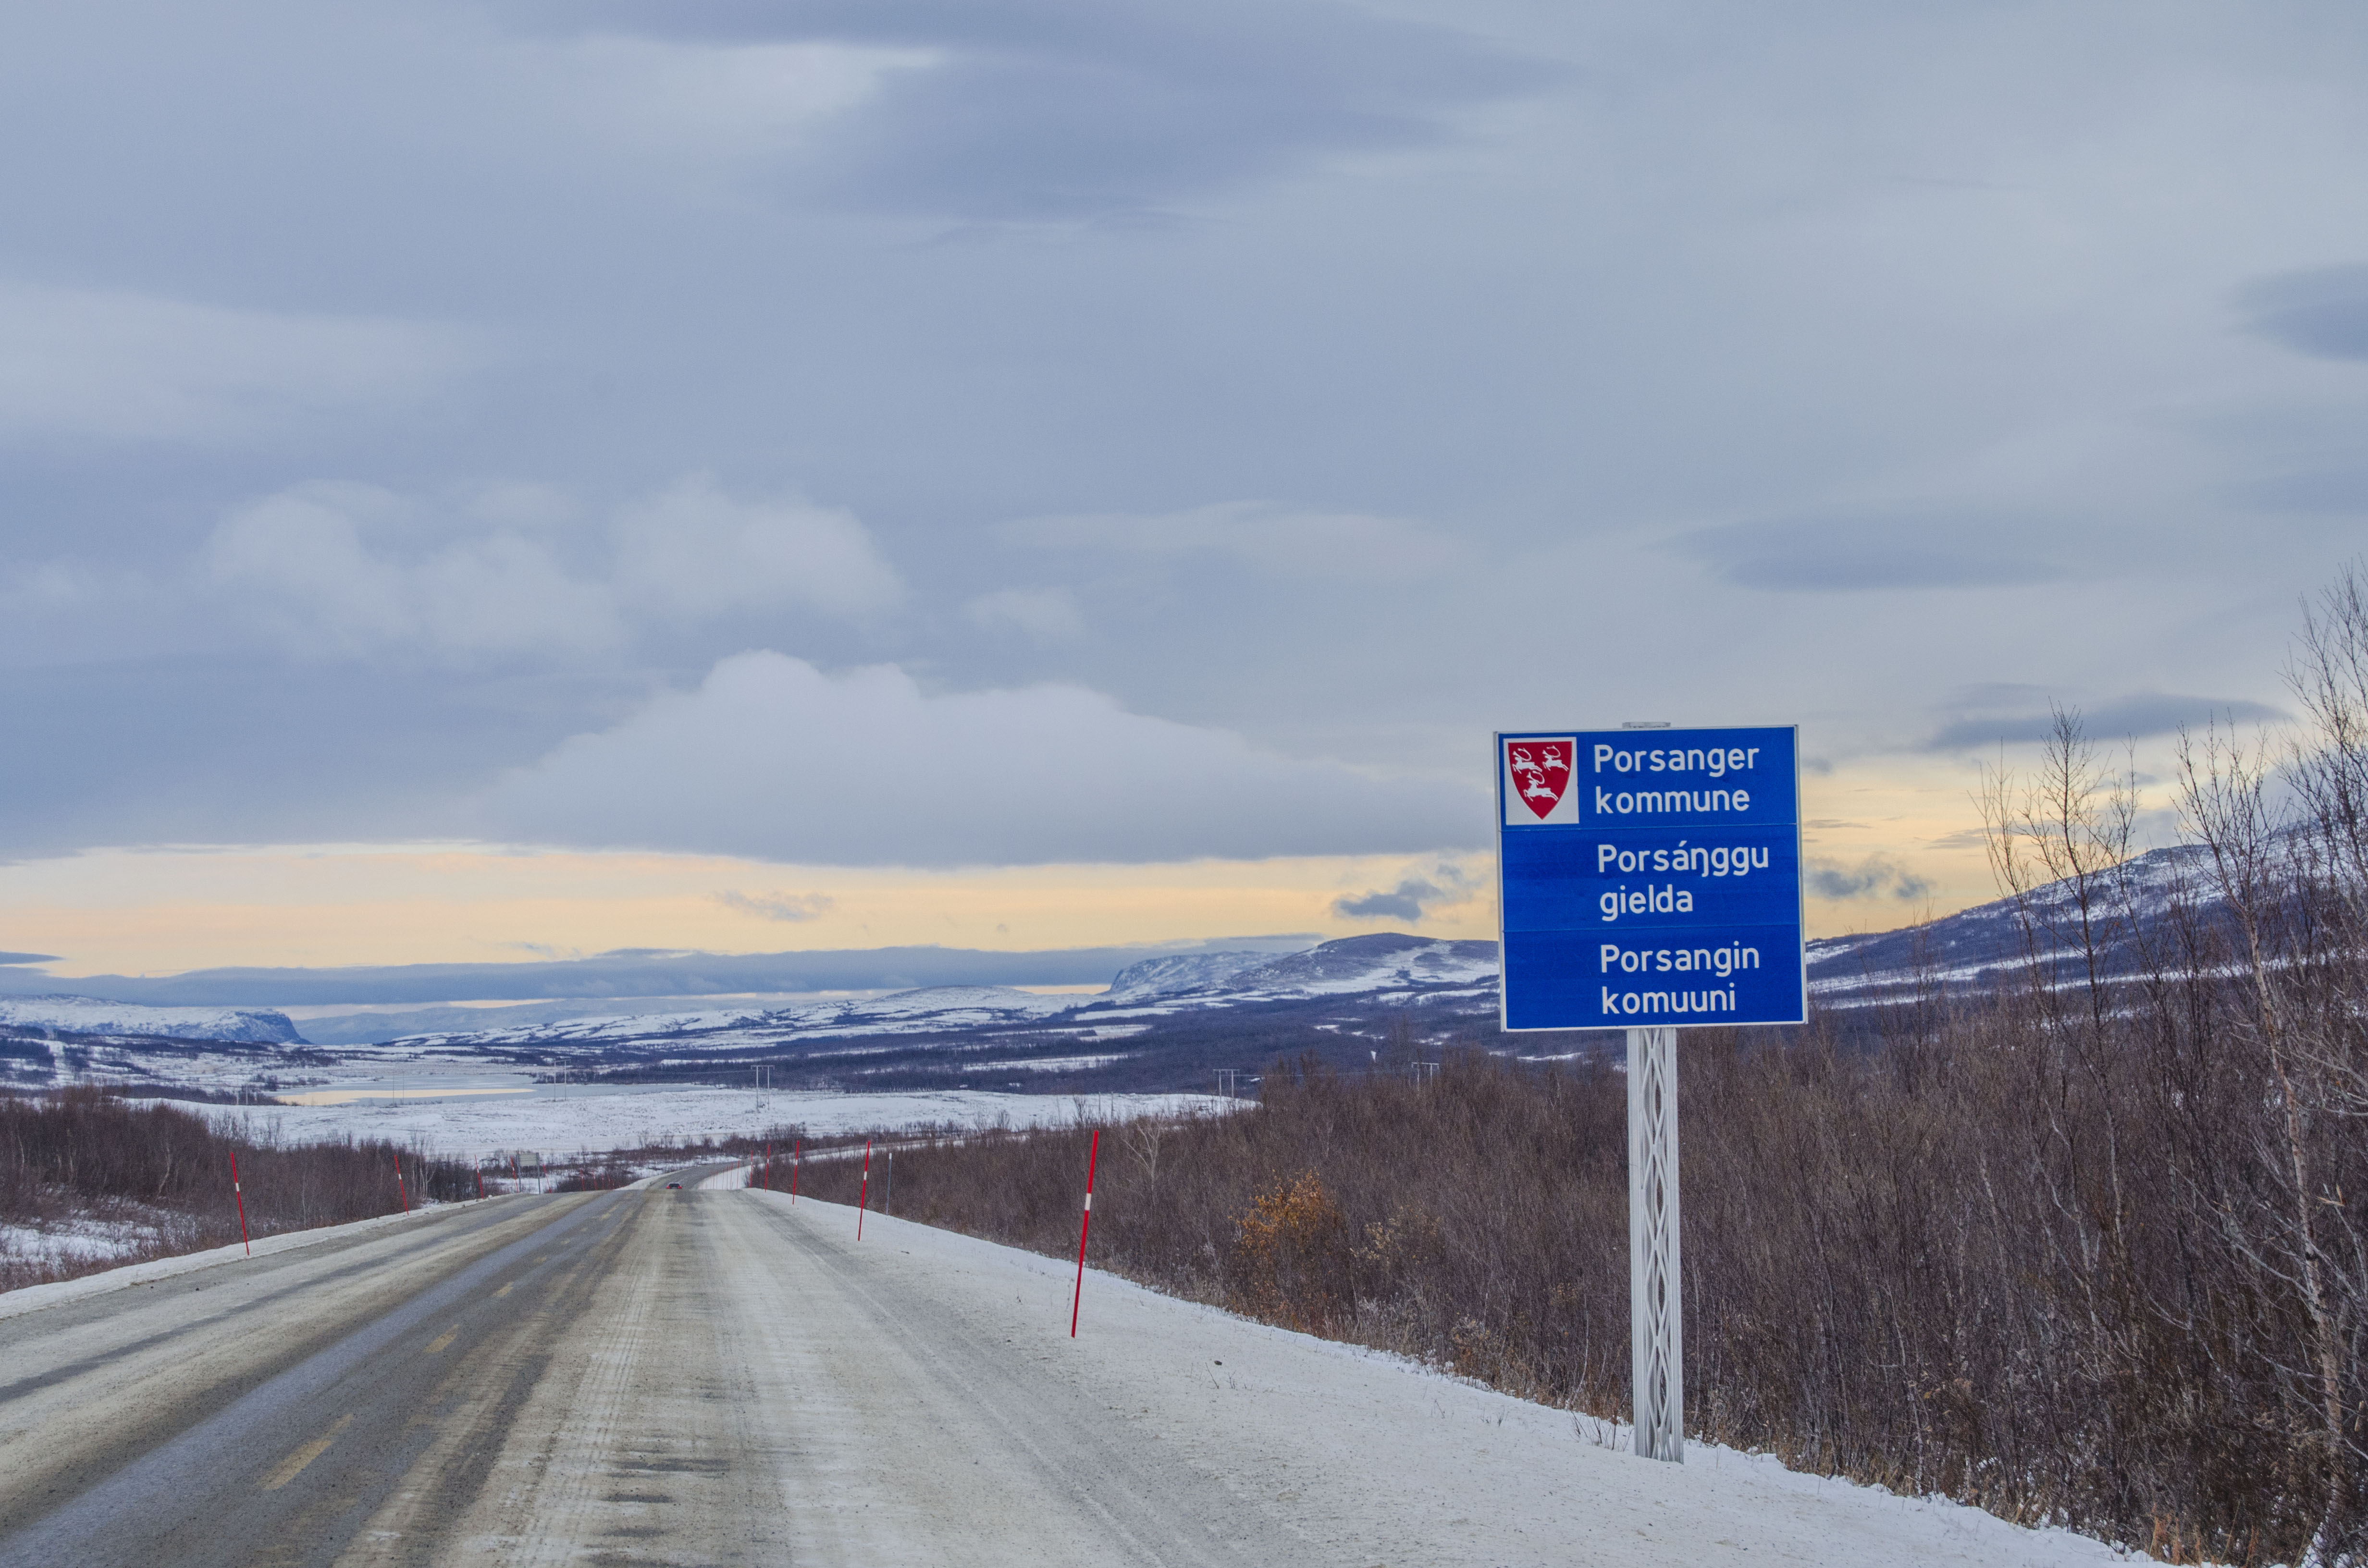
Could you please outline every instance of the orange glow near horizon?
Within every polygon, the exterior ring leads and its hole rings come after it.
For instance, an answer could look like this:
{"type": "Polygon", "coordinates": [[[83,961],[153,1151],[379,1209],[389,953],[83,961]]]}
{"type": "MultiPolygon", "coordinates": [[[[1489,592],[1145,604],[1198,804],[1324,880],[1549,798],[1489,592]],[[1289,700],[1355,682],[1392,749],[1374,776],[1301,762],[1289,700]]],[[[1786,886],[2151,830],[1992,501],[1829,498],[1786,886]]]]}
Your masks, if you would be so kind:
{"type": "MultiPolygon", "coordinates": [[[[947,869],[802,867],[722,857],[450,844],[106,849],[0,867],[0,949],[60,955],[49,970],[62,983],[96,973],[161,974],[233,965],[301,967],[566,959],[637,947],[736,953],[927,944],[1002,950],[1146,944],[1293,933],[1326,938],[1388,929],[1457,938],[1495,937],[1492,855],[1488,853],[947,869]],[[1409,876],[1460,890],[1461,902],[1430,905],[1422,920],[1343,918],[1336,899],[1393,889],[1409,876]]],[[[1995,897],[1980,841],[1969,765],[1944,759],[1892,760],[1804,779],[1810,863],[1851,874],[1886,864],[1916,880],[1904,898],[1897,881],[1854,898],[1809,900],[1812,936],[1894,928],[1995,897]]]]}

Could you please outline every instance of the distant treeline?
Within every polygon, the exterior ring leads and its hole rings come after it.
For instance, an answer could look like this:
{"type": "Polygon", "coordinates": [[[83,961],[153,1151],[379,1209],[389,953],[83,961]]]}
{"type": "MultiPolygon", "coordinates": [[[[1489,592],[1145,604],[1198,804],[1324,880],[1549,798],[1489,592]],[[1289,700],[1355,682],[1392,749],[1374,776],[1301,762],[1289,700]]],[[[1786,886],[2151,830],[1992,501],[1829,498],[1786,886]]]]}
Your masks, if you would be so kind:
{"type": "MultiPolygon", "coordinates": [[[[474,1197],[476,1174],[466,1162],[433,1158],[384,1142],[285,1143],[265,1135],[223,1132],[198,1115],[173,1107],[133,1105],[98,1089],[74,1089],[36,1096],[0,1096],[0,1224],[48,1229],[94,1224],[131,1238],[136,1257],[161,1256],[235,1243],[241,1234],[229,1171],[234,1151],[250,1233],[254,1238],[395,1212],[408,1203],[474,1197]]],[[[0,1290],[66,1277],[126,1261],[119,1253],[78,1264],[0,1256],[0,1290]]]]}
{"type": "MultiPolygon", "coordinates": [[[[1779,1035],[1688,1030],[1680,1048],[1681,1196],[1688,1431],[1912,1494],[1944,1493],[2023,1522],[2060,1522],[2186,1562],[2368,1562],[2368,608],[2354,573],[2312,619],[2294,685],[2314,733],[2283,751],[2210,733],[2187,738],[2176,790],[2199,878],[2156,915],[2122,880],[2133,855],[2139,781],[2099,766],[2075,715],[2063,714],[2036,778],[1993,777],[1985,798],[1998,878],[2023,911],[2027,963],[1987,995],[1952,992],[1935,973],[1896,1006],[1779,1035]]],[[[1298,1328],[1418,1356],[1520,1394],[1603,1415],[1625,1414],[1629,1395],[1624,1081],[1607,1064],[1538,1070],[1466,1051],[1426,1081],[1276,1067],[1253,1113],[1106,1129],[1094,1214],[1092,1261],[1162,1289],[1298,1328]]],[[[1064,1256],[1076,1250],[1087,1132],[983,1133],[897,1151],[894,1207],[900,1215],[1064,1256]]],[[[844,1160],[807,1166],[804,1190],[851,1202],[857,1171],[844,1160]]]]}

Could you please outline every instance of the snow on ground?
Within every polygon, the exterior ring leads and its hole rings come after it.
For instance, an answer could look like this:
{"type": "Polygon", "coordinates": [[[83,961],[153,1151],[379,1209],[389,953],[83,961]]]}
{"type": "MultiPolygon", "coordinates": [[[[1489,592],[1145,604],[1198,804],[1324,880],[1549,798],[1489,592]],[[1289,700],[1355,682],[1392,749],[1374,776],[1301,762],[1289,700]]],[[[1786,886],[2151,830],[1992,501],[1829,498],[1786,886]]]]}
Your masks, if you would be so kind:
{"type": "MultiPolygon", "coordinates": [[[[1970,1506],[1789,1470],[1777,1460],[1694,1440],[1679,1465],[1634,1458],[1630,1429],[1497,1392],[1405,1358],[1258,1324],[1088,1269],[1083,1282],[1078,1339],[1068,1339],[1075,1264],[873,1213],[869,1218],[866,1290],[919,1309],[960,1307],[966,1325],[992,1323],[1005,1343],[1051,1339],[1062,1354],[1030,1348],[1030,1378],[1091,1390],[1089,1409],[1106,1408],[1114,1449],[1157,1448],[1178,1469],[1223,1477],[1245,1511],[1283,1520],[1309,1546],[1308,1562],[1522,1565],[1621,1563],[1686,1565],[1814,1564],[1826,1568],[2088,1568],[2150,1560],[2064,1530],[2021,1527],[1970,1506]]],[[[755,1191],[731,1201],[776,1205],[805,1223],[851,1233],[853,1214],[842,1207],[755,1191]]],[[[1017,1407],[1005,1413],[1016,1424],[1036,1412],[1017,1407]]]]}
{"type": "Polygon", "coordinates": [[[1238,1104],[1213,1096],[1178,1094],[1063,1096],[965,1090],[886,1094],[756,1092],[742,1088],[531,1085],[520,1074],[504,1081],[529,1093],[487,1095],[494,1074],[446,1085],[451,1097],[431,1097],[438,1085],[406,1083],[401,1098],[355,1098],[339,1104],[241,1107],[170,1102],[223,1123],[298,1142],[339,1138],[383,1139],[462,1156],[509,1150],[595,1151],[740,1135],[754,1136],[785,1126],[803,1126],[810,1135],[933,1124],[1028,1127],[1121,1119],[1138,1115],[1224,1110],[1238,1104]]]}
{"type": "Polygon", "coordinates": [[[0,1222],[0,1260],[46,1267],[74,1266],[136,1256],[154,1239],[154,1228],[131,1221],[80,1218],[50,1227],[0,1222]]]}
{"type": "Polygon", "coordinates": [[[746,1189],[749,1186],[754,1168],[752,1165],[743,1164],[707,1177],[698,1182],[697,1190],[724,1190],[746,1189]]]}
{"type": "Polygon", "coordinates": [[[20,1278],[25,1272],[113,1264],[141,1256],[179,1250],[193,1244],[197,1229],[191,1215],[122,1198],[81,1203],[56,1213],[0,1222],[0,1280],[20,1278]]]}
{"type": "Polygon", "coordinates": [[[1070,1072],[1094,1069],[1124,1060],[1121,1054],[1100,1054],[980,1062],[974,1070],[981,1074],[991,1072],[1070,1072]]]}

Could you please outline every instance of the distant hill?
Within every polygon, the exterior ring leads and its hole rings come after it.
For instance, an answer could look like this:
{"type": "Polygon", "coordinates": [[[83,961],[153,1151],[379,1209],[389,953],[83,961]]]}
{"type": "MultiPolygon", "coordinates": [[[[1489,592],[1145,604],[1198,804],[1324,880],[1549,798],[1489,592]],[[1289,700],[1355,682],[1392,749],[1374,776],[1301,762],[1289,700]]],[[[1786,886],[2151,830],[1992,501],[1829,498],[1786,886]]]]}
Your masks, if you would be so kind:
{"type": "MultiPolygon", "coordinates": [[[[2022,908],[2011,898],[1994,901],[1921,925],[1884,932],[1813,940],[1806,945],[1811,999],[1821,1006],[1849,1008],[1878,1003],[1918,983],[1962,990],[1987,984],[2006,970],[2027,961],[2022,908]]],[[[2208,922],[2217,910],[2217,898],[2203,882],[2208,869],[2196,846],[2175,846],[2135,857],[2091,887],[2101,915],[2141,934],[2152,934],[2182,899],[2208,922]]],[[[2035,889],[2027,903],[2044,954],[2051,929],[2066,941],[2078,922],[2073,884],[2060,881],[2035,889]]]]}
{"type": "Polygon", "coordinates": [[[21,1031],[52,1031],[85,1037],[134,1037],[223,1041],[254,1044],[306,1044],[293,1022],[282,1012],[259,1008],[144,1006],[64,994],[0,997],[0,1026],[21,1031]]]}

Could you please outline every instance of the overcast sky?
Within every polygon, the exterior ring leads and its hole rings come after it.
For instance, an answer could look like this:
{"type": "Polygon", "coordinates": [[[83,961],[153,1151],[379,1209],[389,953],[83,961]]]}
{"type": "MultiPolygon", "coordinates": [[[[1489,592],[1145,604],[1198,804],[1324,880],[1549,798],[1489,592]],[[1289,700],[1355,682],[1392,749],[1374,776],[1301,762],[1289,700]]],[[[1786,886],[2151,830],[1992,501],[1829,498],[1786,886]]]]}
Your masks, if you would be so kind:
{"type": "Polygon", "coordinates": [[[383,909],[375,872],[305,892],[248,885],[290,846],[351,869],[417,845],[496,862],[655,851],[688,924],[619,881],[597,920],[546,889],[467,938],[480,946],[837,946],[928,937],[851,919],[882,880],[925,874],[989,946],[1110,940],[995,916],[1024,867],[1148,901],[1122,938],[1392,927],[1485,935],[1489,730],[1645,719],[1803,724],[1825,926],[1880,926],[1987,895],[1963,836],[1972,763],[2032,733],[2054,699],[2149,744],[2214,710],[2273,718],[2295,601],[2359,549],[2368,501],[2368,17],[2351,6],[1304,4],[1299,0],[303,4],[21,2],[0,23],[0,943],[98,966],[455,959],[428,892],[383,909]],[[1158,926],[1156,896],[1195,863],[1298,877],[1299,904],[1207,902],[1158,926]],[[307,915],[225,926],[228,906],[359,910],[344,949],[306,949],[307,915]],[[188,868],[114,850],[206,845],[188,868]]]}

